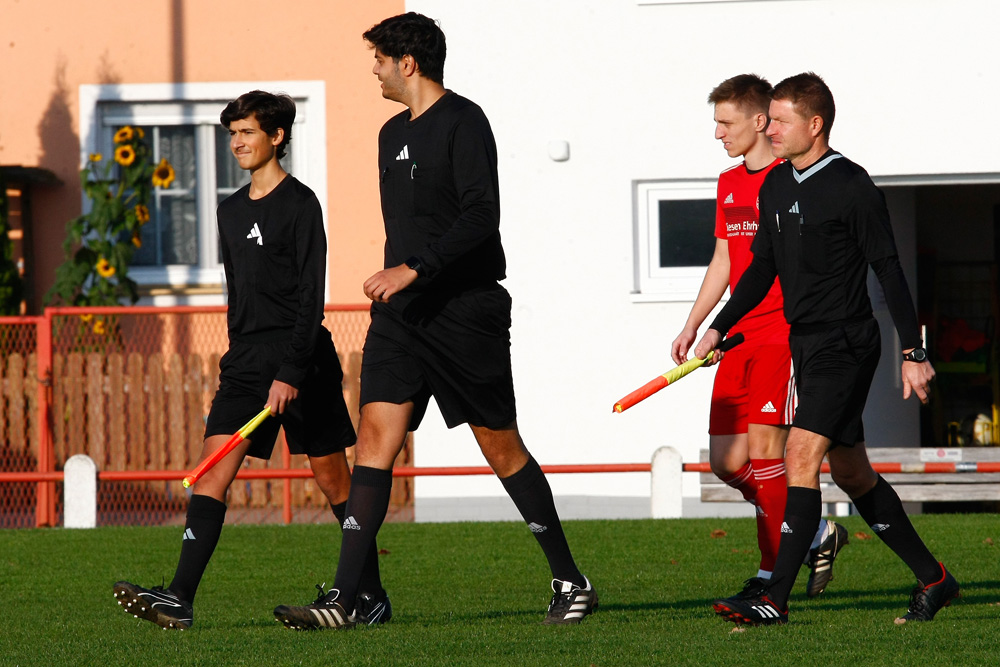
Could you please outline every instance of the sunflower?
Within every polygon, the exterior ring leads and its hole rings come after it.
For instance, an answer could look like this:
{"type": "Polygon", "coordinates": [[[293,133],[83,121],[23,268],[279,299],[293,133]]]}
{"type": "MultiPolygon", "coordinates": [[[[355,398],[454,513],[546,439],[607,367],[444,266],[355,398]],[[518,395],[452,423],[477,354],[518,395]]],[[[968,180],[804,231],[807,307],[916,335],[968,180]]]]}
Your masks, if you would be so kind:
{"type": "Polygon", "coordinates": [[[92,331],[98,335],[103,335],[105,332],[105,326],[103,320],[99,320],[94,323],[92,331]]]}
{"type": "Polygon", "coordinates": [[[135,207],[135,215],[137,220],[140,224],[144,224],[150,220],[150,216],[149,210],[147,206],[142,204],[137,204],[135,207]]]}
{"type": "Polygon", "coordinates": [[[99,275],[105,278],[109,278],[115,274],[115,269],[108,260],[102,257],[99,260],[96,265],[96,269],[99,275]]]}
{"type": "Polygon", "coordinates": [[[114,136],[114,142],[116,144],[125,142],[133,140],[134,133],[133,128],[129,126],[124,126],[118,130],[114,136]]]}
{"type": "Polygon", "coordinates": [[[131,241],[136,248],[142,248],[142,242],[140,234],[137,231],[132,234],[131,241]]]}
{"type": "Polygon", "coordinates": [[[152,177],[152,184],[157,187],[168,188],[175,178],[175,172],[171,164],[164,157],[154,170],[152,177]]]}
{"type": "Polygon", "coordinates": [[[93,317],[93,313],[84,313],[86,314],[81,314],[79,317],[83,323],[89,323],[93,317]]]}
{"type": "Polygon", "coordinates": [[[92,162],[99,162],[103,160],[103,155],[100,153],[91,153],[89,156],[89,160],[92,162]]]}
{"type": "Polygon", "coordinates": [[[145,135],[144,130],[140,127],[136,127],[135,130],[136,134],[138,138],[143,139],[145,135]]]}
{"type": "Polygon", "coordinates": [[[133,163],[136,157],[136,152],[130,145],[123,145],[116,148],[115,153],[115,161],[121,165],[127,167],[133,163]]]}

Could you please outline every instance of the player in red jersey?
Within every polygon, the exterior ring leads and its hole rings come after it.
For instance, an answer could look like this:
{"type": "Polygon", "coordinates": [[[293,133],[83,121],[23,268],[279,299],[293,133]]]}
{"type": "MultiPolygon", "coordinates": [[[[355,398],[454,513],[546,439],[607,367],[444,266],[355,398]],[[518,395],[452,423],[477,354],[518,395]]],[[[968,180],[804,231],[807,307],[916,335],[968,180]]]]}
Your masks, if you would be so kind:
{"type": "MultiPolygon", "coordinates": [[[[785,443],[797,403],[788,338],[789,327],[783,315],[781,288],[776,281],[765,298],[729,334],[743,333],[747,342],[727,353],[715,376],[710,415],[710,461],[713,472],[755,506],[761,557],[758,575],[746,580],[742,594],[753,595],[771,578],[778,550],[787,493],[783,456],[785,443]]],[[[722,172],[718,181],[714,253],[698,295],[681,333],[672,343],[671,354],[675,363],[682,364],[697,337],[698,329],[729,288],[733,289],[752,260],[751,247],[759,222],[758,193],[766,174],[782,160],[774,159],[766,133],[771,85],[755,74],[741,74],[720,83],[707,98],[714,107],[716,134],[730,157],[743,157],[743,162],[722,172]]],[[[847,530],[831,521],[821,521],[808,559],[812,570],[806,590],[809,597],[822,593],[832,576],[832,565],[838,551],[847,543],[847,530]]]]}

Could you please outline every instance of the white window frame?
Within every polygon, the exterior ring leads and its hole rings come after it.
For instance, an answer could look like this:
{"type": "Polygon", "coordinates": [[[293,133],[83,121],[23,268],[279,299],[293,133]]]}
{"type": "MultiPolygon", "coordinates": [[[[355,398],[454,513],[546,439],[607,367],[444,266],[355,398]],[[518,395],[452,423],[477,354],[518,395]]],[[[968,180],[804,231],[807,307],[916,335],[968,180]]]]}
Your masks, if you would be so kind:
{"type": "MultiPolygon", "coordinates": [[[[681,200],[702,199],[715,201],[717,194],[717,179],[677,179],[675,180],[635,181],[633,193],[635,214],[634,223],[634,291],[631,296],[633,302],[664,302],[695,301],[708,265],[689,267],[660,267],[658,254],[660,245],[659,202],[666,200],[681,200]]],[[[714,228],[714,217],[707,226],[710,233],[714,228]]]]}
{"type": "MultiPolygon", "coordinates": [[[[324,225],[327,220],[326,107],[325,82],[321,80],[298,81],[213,82],[168,84],[85,84],[80,86],[80,165],[86,165],[90,153],[111,153],[113,135],[109,123],[157,125],[196,124],[198,152],[196,158],[199,183],[209,185],[198,189],[202,193],[212,193],[209,197],[199,196],[196,202],[200,238],[198,266],[175,265],[131,268],[129,274],[139,285],[178,288],[221,285],[225,282],[223,267],[217,258],[216,184],[214,132],[221,112],[227,103],[244,93],[255,89],[286,93],[296,101],[297,112],[293,130],[292,173],[315,192],[323,211],[324,225]]],[[[84,196],[83,207],[89,204],[84,196]]]]}

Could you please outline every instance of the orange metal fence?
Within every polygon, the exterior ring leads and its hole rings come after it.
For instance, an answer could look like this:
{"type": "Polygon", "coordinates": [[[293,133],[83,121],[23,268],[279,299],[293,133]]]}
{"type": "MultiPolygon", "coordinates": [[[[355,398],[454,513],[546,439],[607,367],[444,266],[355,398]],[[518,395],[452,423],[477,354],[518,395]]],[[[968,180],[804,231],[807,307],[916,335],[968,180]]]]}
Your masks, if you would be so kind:
{"type": "MultiPolygon", "coordinates": [[[[61,486],[55,482],[67,458],[80,452],[91,457],[103,474],[98,493],[98,523],[140,525],[182,523],[187,498],[179,481],[129,481],[129,471],[190,471],[200,456],[204,424],[218,381],[218,360],[227,348],[226,307],[128,307],[124,308],[50,308],[40,317],[0,318],[0,528],[60,524],[62,511],[61,486]],[[22,473],[37,473],[30,482],[22,473]]],[[[306,520],[332,519],[325,497],[311,479],[294,479],[287,484],[266,479],[242,479],[232,486],[228,502],[233,521],[262,522],[288,518],[289,506],[306,512],[306,520]]],[[[332,331],[345,371],[344,391],[356,425],[361,352],[369,317],[366,306],[328,306],[324,324],[332,331]]],[[[290,457],[281,440],[270,461],[247,459],[246,469],[305,468],[307,457],[290,457]]],[[[411,481],[394,490],[393,507],[412,505],[411,481]]],[[[412,446],[409,442],[398,463],[412,464],[412,446]]]]}

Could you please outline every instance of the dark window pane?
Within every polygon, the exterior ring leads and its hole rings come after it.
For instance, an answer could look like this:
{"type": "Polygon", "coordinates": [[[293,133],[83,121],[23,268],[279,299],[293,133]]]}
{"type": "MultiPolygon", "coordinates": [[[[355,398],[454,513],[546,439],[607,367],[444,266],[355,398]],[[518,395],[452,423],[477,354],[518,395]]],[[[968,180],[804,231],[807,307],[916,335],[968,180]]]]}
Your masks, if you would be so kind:
{"type": "Polygon", "coordinates": [[[715,242],[714,231],[715,201],[710,199],[698,199],[696,200],[660,200],[659,205],[659,268],[708,266],[714,252],[715,242]]]}

